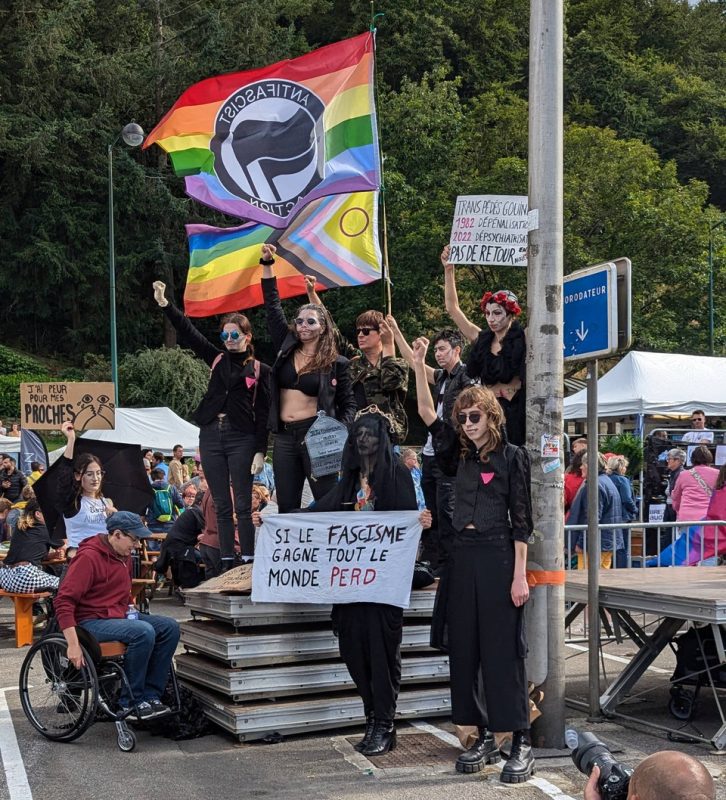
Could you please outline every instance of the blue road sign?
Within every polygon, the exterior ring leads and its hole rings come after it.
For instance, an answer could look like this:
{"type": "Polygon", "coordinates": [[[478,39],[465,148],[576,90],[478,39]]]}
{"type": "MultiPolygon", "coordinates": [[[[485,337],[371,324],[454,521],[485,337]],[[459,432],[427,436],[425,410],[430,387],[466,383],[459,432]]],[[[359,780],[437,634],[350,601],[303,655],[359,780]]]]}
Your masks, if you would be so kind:
{"type": "Polygon", "coordinates": [[[615,263],[610,262],[578,271],[565,277],[563,289],[564,299],[564,360],[583,360],[608,355],[617,351],[618,337],[617,314],[617,273],[615,263]]]}

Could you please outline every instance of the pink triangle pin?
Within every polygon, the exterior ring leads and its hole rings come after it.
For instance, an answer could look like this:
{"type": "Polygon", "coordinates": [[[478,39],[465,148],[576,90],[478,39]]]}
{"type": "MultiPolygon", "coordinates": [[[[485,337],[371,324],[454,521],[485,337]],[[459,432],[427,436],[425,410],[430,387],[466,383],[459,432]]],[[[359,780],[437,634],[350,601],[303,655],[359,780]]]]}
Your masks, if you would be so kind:
{"type": "Polygon", "coordinates": [[[481,478],[483,483],[486,485],[491,482],[492,479],[494,478],[495,474],[494,472],[484,472],[479,474],[481,478]]]}
{"type": "Polygon", "coordinates": [[[245,377],[247,388],[250,389],[255,385],[256,381],[257,380],[253,377],[245,377]]]}

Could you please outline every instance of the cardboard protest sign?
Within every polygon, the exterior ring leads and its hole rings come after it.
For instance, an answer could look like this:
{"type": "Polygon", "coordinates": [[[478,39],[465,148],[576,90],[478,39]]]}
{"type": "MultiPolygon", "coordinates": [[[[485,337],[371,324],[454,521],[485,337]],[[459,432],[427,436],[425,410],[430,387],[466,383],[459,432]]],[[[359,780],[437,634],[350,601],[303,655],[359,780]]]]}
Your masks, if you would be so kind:
{"type": "Polygon", "coordinates": [[[114,384],[109,382],[61,382],[57,383],[20,383],[21,426],[30,429],[58,429],[65,422],[72,422],[76,431],[91,430],[113,430],[115,424],[114,384]]]}
{"type": "Polygon", "coordinates": [[[527,196],[470,195],[457,197],[455,211],[451,233],[449,262],[456,264],[480,264],[527,267],[528,231],[530,227],[527,196]]]}
{"type": "Polygon", "coordinates": [[[348,437],[348,431],[347,426],[331,417],[320,411],[317,418],[308,431],[304,439],[311,465],[311,473],[314,479],[339,472],[341,466],[343,450],[348,437]]]}
{"type": "Polygon", "coordinates": [[[285,514],[264,517],[256,544],[252,583],[252,601],[320,604],[364,602],[382,603],[408,608],[414,566],[421,530],[418,511],[398,512],[345,512],[285,514]]]}

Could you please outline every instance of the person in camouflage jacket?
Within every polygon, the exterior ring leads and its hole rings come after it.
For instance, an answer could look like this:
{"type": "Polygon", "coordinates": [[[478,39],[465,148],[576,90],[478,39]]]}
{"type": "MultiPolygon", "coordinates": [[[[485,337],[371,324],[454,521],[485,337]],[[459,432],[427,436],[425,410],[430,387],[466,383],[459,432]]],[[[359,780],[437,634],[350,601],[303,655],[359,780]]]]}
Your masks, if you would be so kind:
{"type": "Polygon", "coordinates": [[[356,401],[359,409],[374,405],[394,419],[394,443],[403,444],[407,434],[408,424],[404,404],[408,386],[409,366],[404,359],[396,357],[392,331],[385,321],[383,313],[373,310],[368,310],[359,315],[356,320],[356,332],[359,355],[354,356],[349,363],[349,372],[356,401]]]}

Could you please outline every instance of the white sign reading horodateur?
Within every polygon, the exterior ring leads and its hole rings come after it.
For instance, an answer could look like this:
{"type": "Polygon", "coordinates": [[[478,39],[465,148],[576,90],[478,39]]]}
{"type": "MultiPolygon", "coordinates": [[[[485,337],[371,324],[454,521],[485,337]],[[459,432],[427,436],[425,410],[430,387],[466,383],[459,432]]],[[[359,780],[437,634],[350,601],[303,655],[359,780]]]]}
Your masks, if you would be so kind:
{"type": "Polygon", "coordinates": [[[449,262],[456,264],[482,264],[527,267],[528,230],[531,226],[528,211],[528,196],[475,195],[457,197],[450,241],[449,262]]]}
{"type": "Polygon", "coordinates": [[[382,603],[408,608],[414,566],[421,530],[418,511],[396,512],[345,512],[278,514],[264,517],[256,543],[251,596],[252,602],[315,603],[322,604],[364,602],[382,603]]]}

